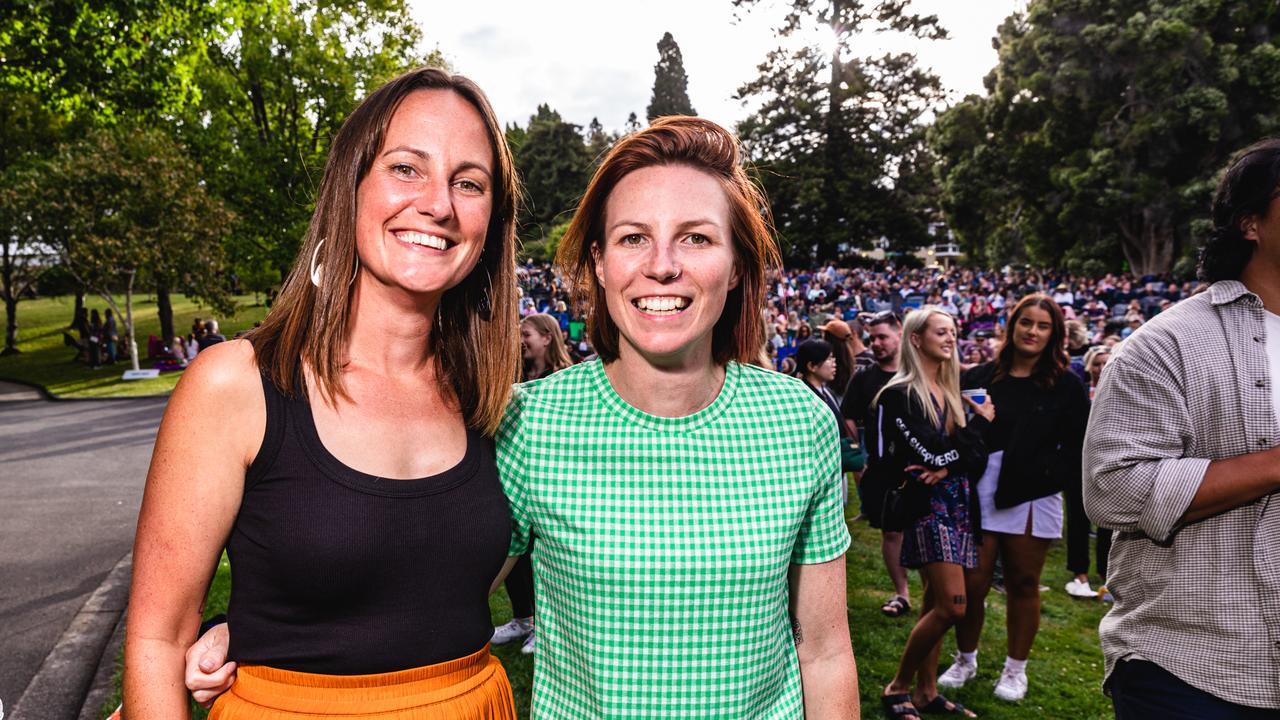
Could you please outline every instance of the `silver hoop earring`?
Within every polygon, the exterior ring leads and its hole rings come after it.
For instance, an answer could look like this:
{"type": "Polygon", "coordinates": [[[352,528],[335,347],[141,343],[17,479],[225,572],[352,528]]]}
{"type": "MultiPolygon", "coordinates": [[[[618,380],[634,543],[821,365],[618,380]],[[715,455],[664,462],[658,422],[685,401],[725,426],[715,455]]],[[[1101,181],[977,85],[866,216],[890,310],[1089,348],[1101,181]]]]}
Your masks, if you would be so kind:
{"type": "Polygon", "coordinates": [[[314,249],[310,264],[310,281],[314,286],[319,287],[321,280],[321,275],[322,267],[317,265],[316,261],[318,256],[318,253],[325,242],[325,239],[321,239],[314,249]]]}
{"type": "MultiPolygon", "coordinates": [[[[310,264],[310,280],[314,286],[319,287],[321,282],[323,266],[316,262],[320,249],[324,244],[327,239],[321,239],[313,251],[313,255],[310,264]]],[[[353,274],[349,281],[348,286],[353,284],[358,275],[360,264],[358,254],[356,254],[353,265],[354,265],[353,274]]]]}

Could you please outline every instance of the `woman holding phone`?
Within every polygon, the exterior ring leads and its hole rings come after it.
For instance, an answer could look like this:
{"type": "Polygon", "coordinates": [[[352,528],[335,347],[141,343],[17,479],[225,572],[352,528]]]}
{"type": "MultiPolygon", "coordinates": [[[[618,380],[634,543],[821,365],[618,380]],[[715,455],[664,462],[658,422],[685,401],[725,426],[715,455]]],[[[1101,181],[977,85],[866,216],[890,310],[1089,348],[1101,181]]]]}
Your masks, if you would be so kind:
{"type": "Polygon", "coordinates": [[[925,590],[921,614],[907,641],[895,676],[883,692],[882,703],[890,718],[916,718],[920,712],[975,716],[972,712],[938,694],[936,675],[941,642],[947,631],[964,617],[966,606],[965,571],[977,565],[977,510],[971,479],[987,462],[982,434],[996,416],[989,399],[979,404],[960,393],[955,318],[934,305],[911,312],[904,320],[898,371],[873,401],[879,432],[880,454],[888,474],[902,479],[907,504],[901,565],[919,570],[925,590]],[[966,420],[965,404],[974,410],[973,418],[966,420]]]}

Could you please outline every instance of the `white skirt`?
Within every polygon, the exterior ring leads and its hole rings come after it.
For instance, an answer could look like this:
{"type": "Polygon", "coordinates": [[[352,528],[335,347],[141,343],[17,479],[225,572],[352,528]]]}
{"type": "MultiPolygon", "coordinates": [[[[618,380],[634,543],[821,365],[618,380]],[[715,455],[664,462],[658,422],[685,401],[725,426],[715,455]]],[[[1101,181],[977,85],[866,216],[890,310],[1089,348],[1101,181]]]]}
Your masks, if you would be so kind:
{"type": "Polygon", "coordinates": [[[1061,492],[1002,509],[996,508],[994,501],[1002,465],[1003,451],[998,451],[990,454],[985,471],[978,484],[978,493],[981,510],[981,522],[983,531],[1019,535],[1025,535],[1029,513],[1031,517],[1031,536],[1043,539],[1058,539],[1062,538],[1063,518],[1063,502],[1061,492]]]}

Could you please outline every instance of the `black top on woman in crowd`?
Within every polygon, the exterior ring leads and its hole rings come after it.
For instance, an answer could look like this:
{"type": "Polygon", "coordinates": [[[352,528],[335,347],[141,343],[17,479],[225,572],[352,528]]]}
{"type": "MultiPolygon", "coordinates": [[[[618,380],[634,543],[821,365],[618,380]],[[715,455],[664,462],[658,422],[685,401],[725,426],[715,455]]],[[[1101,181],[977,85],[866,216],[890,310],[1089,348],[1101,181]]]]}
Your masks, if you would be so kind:
{"type": "Polygon", "coordinates": [[[962,473],[970,477],[970,511],[974,527],[981,527],[976,492],[976,479],[984,470],[988,455],[984,435],[991,423],[978,414],[970,418],[966,426],[956,428],[950,435],[930,421],[919,399],[909,393],[905,385],[897,385],[885,389],[880,395],[875,408],[875,416],[878,429],[878,456],[885,475],[900,483],[908,466],[920,465],[932,470],[947,468],[949,474],[962,473]]]}
{"type": "Polygon", "coordinates": [[[1068,482],[1080,484],[1082,447],[1089,411],[1088,394],[1080,380],[1070,371],[1060,372],[1048,388],[1031,377],[1022,378],[1007,376],[994,383],[995,361],[975,366],[961,374],[962,388],[986,388],[996,409],[996,418],[986,436],[988,450],[1004,452],[995,500],[996,508],[1006,508],[1065,490],[1068,482]]]}
{"type": "Polygon", "coordinates": [[[491,440],[469,429],[465,456],[455,467],[426,478],[403,480],[379,478],[348,468],[327,451],[320,440],[307,398],[287,398],[264,377],[267,414],[265,441],[247,473],[243,498],[227,547],[232,569],[232,588],[228,612],[232,660],[302,672],[347,675],[393,672],[463,657],[484,647],[492,633],[487,594],[505,559],[511,532],[508,504],[499,485],[491,440]]]}
{"type": "Polygon", "coordinates": [[[854,422],[865,434],[863,440],[870,454],[877,448],[876,422],[871,404],[877,394],[893,377],[896,373],[883,370],[877,364],[858,370],[850,381],[841,404],[841,412],[844,417],[854,422]]]}
{"type": "Polygon", "coordinates": [[[829,389],[825,387],[819,388],[802,379],[807,387],[819,397],[832,413],[836,420],[839,437],[849,437],[850,434],[844,422],[844,418],[841,412],[839,403],[829,389]]]}

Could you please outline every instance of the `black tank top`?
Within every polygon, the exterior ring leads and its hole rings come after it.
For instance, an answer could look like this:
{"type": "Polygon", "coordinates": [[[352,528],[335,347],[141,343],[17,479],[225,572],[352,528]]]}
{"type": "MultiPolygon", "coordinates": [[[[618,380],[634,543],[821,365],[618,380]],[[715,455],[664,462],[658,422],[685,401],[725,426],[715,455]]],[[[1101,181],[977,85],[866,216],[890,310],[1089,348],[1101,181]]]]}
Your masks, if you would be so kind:
{"type": "Polygon", "coordinates": [[[307,399],[285,397],[264,377],[267,417],[264,442],[248,471],[241,506],[228,541],[232,586],[228,612],[232,660],[303,672],[343,675],[391,672],[463,657],[482,648],[492,634],[487,598],[490,585],[504,562],[511,534],[508,506],[498,481],[492,441],[468,429],[466,455],[455,467],[434,476],[410,480],[383,479],[353,470],[335,459],[321,443],[307,399]]]}

